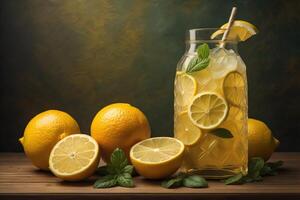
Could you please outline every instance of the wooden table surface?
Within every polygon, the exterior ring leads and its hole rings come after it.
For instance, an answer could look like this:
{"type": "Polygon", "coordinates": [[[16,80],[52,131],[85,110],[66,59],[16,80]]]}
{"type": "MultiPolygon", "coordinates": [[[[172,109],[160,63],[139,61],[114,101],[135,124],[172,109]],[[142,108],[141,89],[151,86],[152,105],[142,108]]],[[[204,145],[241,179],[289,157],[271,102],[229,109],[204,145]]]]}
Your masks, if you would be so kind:
{"type": "Polygon", "coordinates": [[[181,188],[175,189],[167,189],[160,187],[160,182],[145,180],[141,177],[135,177],[135,188],[126,188],[118,187],[107,189],[95,189],[92,187],[95,177],[84,182],[74,183],[64,182],[54,176],[49,172],[40,171],[34,168],[24,154],[18,153],[0,153],[0,199],[74,199],[96,199],[100,200],[109,199],[111,200],[116,199],[169,199],[208,199],[256,199],[300,199],[300,153],[290,153],[277,153],[273,155],[272,160],[282,160],[285,162],[283,167],[277,176],[267,177],[261,182],[252,183],[241,185],[233,185],[227,186],[218,181],[209,181],[209,187],[204,189],[181,188]]]}

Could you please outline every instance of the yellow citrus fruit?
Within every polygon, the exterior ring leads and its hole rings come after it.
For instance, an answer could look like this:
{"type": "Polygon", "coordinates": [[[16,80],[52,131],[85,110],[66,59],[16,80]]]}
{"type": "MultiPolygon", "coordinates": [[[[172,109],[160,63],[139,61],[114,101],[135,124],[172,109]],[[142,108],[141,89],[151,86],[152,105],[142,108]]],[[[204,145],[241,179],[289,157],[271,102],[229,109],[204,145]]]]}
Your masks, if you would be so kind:
{"type": "MultiPolygon", "coordinates": [[[[258,29],[252,24],[248,22],[241,20],[235,20],[231,28],[228,37],[227,35],[227,40],[233,40],[244,41],[248,39],[254,35],[258,33],[258,29]]],[[[219,30],[215,32],[211,35],[211,39],[214,39],[221,35],[223,35],[225,31],[228,27],[228,23],[222,25],[219,30]]]]}
{"type": "Polygon", "coordinates": [[[175,127],[175,137],[181,141],[182,142],[187,146],[191,146],[197,143],[201,137],[202,133],[200,129],[192,123],[189,117],[187,112],[182,112],[184,113],[179,114],[176,120],[175,127]]]}
{"type": "Polygon", "coordinates": [[[226,117],[228,112],[228,108],[227,104],[225,100],[222,96],[217,93],[213,92],[203,92],[195,96],[191,104],[188,109],[188,112],[190,120],[198,127],[202,129],[211,129],[215,128],[223,122],[226,117]]]}
{"type": "Polygon", "coordinates": [[[64,180],[71,181],[75,181],[82,180],[89,177],[94,173],[98,166],[100,158],[99,148],[97,142],[91,137],[87,135],[83,134],[74,134],[64,138],[55,145],[52,150],[50,155],[49,162],[49,167],[53,174],[58,177],[64,180]]]}
{"type": "Polygon", "coordinates": [[[272,136],[272,132],[264,122],[254,119],[249,118],[248,121],[248,145],[249,158],[254,157],[261,157],[266,161],[270,158],[272,154],[275,150],[279,144],[278,140],[272,136]]]}
{"type": "Polygon", "coordinates": [[[37,115],[33,118],[30,121],[27,125],[24,132],[24,136],[18,140],[22,143],[26,155],[32,162],[35,166],[39,168],[44,170],[48,170],[48,166],[49,156],[51,151],[53,147],[58,141],[71,134],[80,133],[80,129],[76,121],[68,114],[64,112],[57,110],[48,110],[37,115]]]}
{"type": "Polygon", "coordinates": [[[126,154],[129,159],[129,152],[131,147],[138,142],[145,139],[149,138],[151,134],[150,126],[146,117],[138,108],[134,107],[129,104],[121,103],[117,103],[106,106],[97,113],[92,122],[91,127],[91,135],[98,143],[102,152],[102,156],[105,161],[108,161],[112,152],[117,148],[121,148],[126,154]]]}
{"type": "Polygon", "coordinates": [[[146,178],[151,179],[161,179],[169,176],[176,172],[179,168],[183,160],[184,144],[180,141],[174,138],[168,137],[157,137],[153,138],[150,138],[142,141],[134,145],[131,149],[130,153],[130,157],[131,161],[138,173],[146,178]]]}
{"type": "Polygon", "coordinates": [[[244,79],[241,74],[235,71],[231,72],[229,72],[226,76],[223,81],[223,90],[226,100],[230,103],[236,106],[243,106],[246,104],[245,99],[246,101],[245,96],[246,92],[245,83],[244,79]]]}
{"type": "Polygon", "coordinates": [[[176,101],[175,103],[179,106],[183,107],[183,108],[188,106],[193,98],[197,91],[197,83],[195,79],[191,76],[185,73],[181,72],[177,72],[175,82],[175,96],[176,101]]]}

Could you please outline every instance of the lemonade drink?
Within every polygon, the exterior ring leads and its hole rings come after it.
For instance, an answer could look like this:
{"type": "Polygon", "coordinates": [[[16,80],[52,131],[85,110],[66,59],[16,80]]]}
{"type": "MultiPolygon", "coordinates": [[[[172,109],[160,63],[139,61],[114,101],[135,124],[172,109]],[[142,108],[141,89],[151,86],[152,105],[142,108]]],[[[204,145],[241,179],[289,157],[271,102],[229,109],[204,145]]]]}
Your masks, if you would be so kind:
{"type": "Polygon", "coordinates": [[[175,80],[174,95],[175,93],[174,106],[174,135],[185,144],[185,154],[183,163],[181,169],[185,171],[193,171],[202,175],[208,178],[222,178],[234,175],[238,173],[246,174],[248,157],[247,146],[247,115],[248,111],[246,66],[237,51],[237,41],[229,39],[224,47],[220,47],[220,38],[209,39],[213,32],[218,31],[215,29],[194,29],[189,31],[189,39],[187,42],[187,50],[178,64],[175,80]]]}

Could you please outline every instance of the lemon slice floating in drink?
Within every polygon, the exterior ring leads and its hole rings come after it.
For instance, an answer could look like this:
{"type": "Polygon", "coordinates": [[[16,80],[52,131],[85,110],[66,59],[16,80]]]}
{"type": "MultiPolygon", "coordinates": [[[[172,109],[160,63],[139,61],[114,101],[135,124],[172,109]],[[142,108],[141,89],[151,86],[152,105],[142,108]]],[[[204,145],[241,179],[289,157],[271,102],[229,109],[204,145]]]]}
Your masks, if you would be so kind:
{"type": "Polygon", "coordinates": [[[218,93],[212,92],[203,92],[195,96],[191,104],[188,109],[188,114],[193,124],[194,124],[200,128],[205,129],[211,129],[215,128],[221,124],[225,119],[227,115],[228,111],[228,106],[225,99],[220,95],[218,93]]]}
{"type": "MultiPolygon", "coordinates": [[[[248,39],[252,36],[258,33],[258,29],[252,24],[248,22],[241,20],[235,20],[231,28],[228,37],[227,35],[227,40],[233,40],[244,41],[248,39]]],[[[214,39],[223,34],[228,27],[228,23],[222,25],[219,30],[215,32],[211,35],[211,39],[214,39]]]]}
{"type": "Polygon", "coordinates": [[[190,103],[194,95],[196,94],[197,90],[197,83],[195,79],[191,76],[183,72],[177,72],[176,77],[175,83],[175,87],[176,103],[179,105],[177,106],[185,107],[190,103]]]}
{"type": "Polygon", "coordinates": [[[246,102],[244,102],[245,100],[244,96],[245,94],[245,84],[244,79],[241,74],[236,71],[232,71],[234,72],[229,72],[225,77],[223,83],[223,91],[228,102],[236,106],[240,106],[245,105],[246,102]]]}
{"type": "Polygon", "coordinates": [[[202,133],[200,129],[191,122],[187,112],[182,112],[184,113],[179,114],[176,120],[175,127],[175,137],[185,144],[184,145],[188,146],[192,146],[198,142],[201,137],[202,133]]]}
{"type": "Polygon", "coordinates": [[[55,145],[52,150],[50,155],[49,162],[49,167],[53,174],[60,178],[64,180],[72,181],[76,181],[84,179],[90,176],[94,173],[98,166],[100,155],[98,145],[96,141],[91,137],[87,135],[81,134],[75,134],[64,138],[55,145]]]}
{"type": "Polygon", "coordinates": [[[168,137],[156,137],[154,138],[150,138],[142,141],[136,144],[131,148],[130,155],[131,161],[138,173],[143,176],[150,179],[159,179],[167,177],[173,174],[180,166],[182,162],[183,158],[184,148],[184,144],[180,141],[174,138],[168,137]]]}

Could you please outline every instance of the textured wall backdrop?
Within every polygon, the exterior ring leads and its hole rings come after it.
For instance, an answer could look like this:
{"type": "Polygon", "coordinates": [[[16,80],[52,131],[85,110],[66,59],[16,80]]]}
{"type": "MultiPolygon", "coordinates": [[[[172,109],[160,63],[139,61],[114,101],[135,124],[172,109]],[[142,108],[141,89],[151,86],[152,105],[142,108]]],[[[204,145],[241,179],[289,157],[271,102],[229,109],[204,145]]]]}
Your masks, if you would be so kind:
{"type": "Polygon", "coordinates": [[[83,132],[88,133],[91,120],[98,110],[104,106],[113,102],[128,102],[142,109],[149,119],[154,136],[165,135],[172,135],[173,117],[173,83],[176,65],[184,51],[185,31],[190,28],[203,27],[217,27],[226,21],[233,5],[238,6],[238,18],[247,20],[258,26],[260,34],[240,45],[240,53],[248,66],[249,98],[249,115],[267,122],[275,134],[281,141],[280,151],[300,151],[300,115],[300,65],[300,27],[300,1],[256,0],[231,1],[215,0],[47,0],[3,0],[0,5],[1,13],[1,102],[0,151],[18,151],[23,150],[16,140],[21,136],[28,121],[39,112],[49,109],[61,109],[71,114],[79,123],[83,132]]]}

